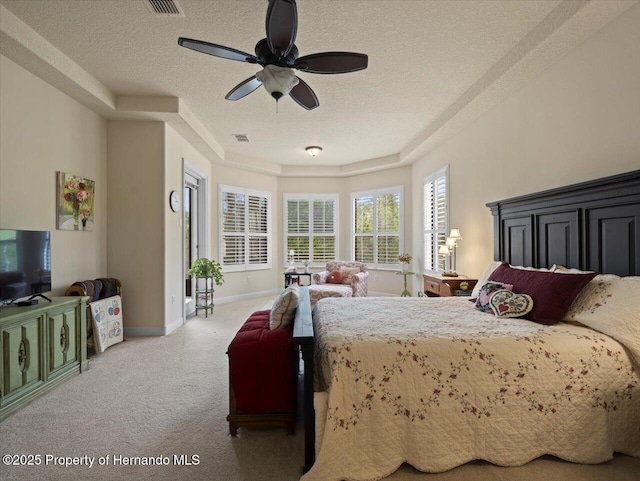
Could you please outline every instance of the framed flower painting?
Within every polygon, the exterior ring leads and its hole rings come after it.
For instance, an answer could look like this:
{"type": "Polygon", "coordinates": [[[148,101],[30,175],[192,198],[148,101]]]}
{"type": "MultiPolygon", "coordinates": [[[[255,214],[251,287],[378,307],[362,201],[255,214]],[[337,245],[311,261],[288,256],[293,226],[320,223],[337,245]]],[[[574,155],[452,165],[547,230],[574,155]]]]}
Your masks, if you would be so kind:
{"type": "Polygon", "coordinates": [[[94,190],[95,182],[91,180],[80,177],[76,175],[62,172],[57,172],[57,228],[60,230],[71,230],[92,231],[94,222],[94,190]]]}

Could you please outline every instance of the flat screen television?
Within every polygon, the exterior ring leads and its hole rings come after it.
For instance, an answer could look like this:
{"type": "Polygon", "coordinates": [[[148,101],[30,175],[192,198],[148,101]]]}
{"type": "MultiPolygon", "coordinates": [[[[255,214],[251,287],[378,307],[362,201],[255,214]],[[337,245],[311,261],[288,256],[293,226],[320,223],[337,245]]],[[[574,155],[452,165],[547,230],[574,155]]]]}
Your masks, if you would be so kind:
{"type": "Polygon", "coordinates": [[[6,303],[24,297],[42,294],[51,290],[51,258],[50,231],[36,231],[0,229],[0,303],[6,303]]]}

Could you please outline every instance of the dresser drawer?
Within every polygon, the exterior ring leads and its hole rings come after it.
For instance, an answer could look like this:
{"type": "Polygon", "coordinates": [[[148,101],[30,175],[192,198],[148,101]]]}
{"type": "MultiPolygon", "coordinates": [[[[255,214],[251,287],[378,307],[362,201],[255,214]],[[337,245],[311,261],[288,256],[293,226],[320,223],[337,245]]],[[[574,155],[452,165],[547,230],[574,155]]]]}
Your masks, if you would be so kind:
{"type": "Polygon", "coordinates": [[[425,291],[431,292],[431,293],[439,295],[441,286],[439,283],[436,283],[425,279],[424,286],[425,291]]]}

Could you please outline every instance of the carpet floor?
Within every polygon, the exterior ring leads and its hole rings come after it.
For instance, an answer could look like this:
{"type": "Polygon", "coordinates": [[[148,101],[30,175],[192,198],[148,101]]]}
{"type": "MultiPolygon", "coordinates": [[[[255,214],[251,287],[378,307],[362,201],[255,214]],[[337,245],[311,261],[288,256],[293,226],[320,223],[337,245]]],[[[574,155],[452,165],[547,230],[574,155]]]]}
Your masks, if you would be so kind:
{"type": "MultiPolygon", "coordinates": [[[[228,411],[228,381],[226,349],[237,330],[251,312],[271,305],[273,298],[264,297],[216,306],[214,314],[206,318],[194,318],[169,336],[149,338],[131,338],[90,359],[89,369],[9,417],[0,424],[0,455],[41,455],[39,466],[7,466],[0,463],[0,481],[65,480],[163,480],[286,481],[299,479],[303,460],[303,433],[300,421],[295,435],[289,437],[283,429],[267,430],[240,430],[237,437],[229,437],[225,418],[228,411]],[[137,458],[169,464],[145,466],[124,464],[137,458]],[[93,459],[93,466],[85,465],[93,459]],[[73,462],[82,464],[64,466],[73,462]]],[[[544,481],[581,480],[637,481],[640,477],[640,459],[618,455],[612,461],[594,466],[575,465],[547,456],[519,468],[502,468],[478,460],[441,474],[424,474],[405,464],[387,480],[392,481],[457,481],[474,480],[544,481]]]]}

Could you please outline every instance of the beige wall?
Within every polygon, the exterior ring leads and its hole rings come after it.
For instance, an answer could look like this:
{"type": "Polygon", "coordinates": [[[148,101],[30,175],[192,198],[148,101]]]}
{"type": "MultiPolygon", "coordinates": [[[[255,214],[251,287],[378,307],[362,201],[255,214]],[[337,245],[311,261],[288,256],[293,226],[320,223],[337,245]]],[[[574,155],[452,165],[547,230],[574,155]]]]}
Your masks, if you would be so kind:
{"type": "MultiPolygon", "coordinates": [[[[187,311],[183,312],[182,300],[184,292],[184,270],[182,254],[183,244],[184,221],[181,213],[175,213],[170,209],[168,200],[171,190],[179,192],[182,200],[183,184],[183,165],[197,172],[198,176],[203,178],[205,194],[209,200],[207,204],[211,202],[210,197],[212,164],[169,125],[165,125],[165,177],[166,181],[165,190],[166,203],[165,216],[165,229],[166,247],[164,255],[166,268],[165,275],[165,287],[167,294],[165,301],[165,306],[167,321],[167,332],[171,331],[182,323],[184,318],[193,312],[195,303],[189,303],[187,311]]],[[[217,259],[217,254],[213,255],[209,245],[201,246],[201,256],[217,259]]],[[[206,239],[211,240],[211,220],[198,227],[206,232],[206,239]]]]}
{"type": "Polygon", "coordinates": [[[63,295],[67,287],[76,281],[107,276],[107,124],[105,120],[5,57],[0,55],[0,228],[51,231],[52,267],[52,295],[63,295]],[[77,174],[95,181],[95,223],[93,232],[56,231],[56,171],[77,174]]]}
{"type": "Polygon", "coordinates": [[[158,335],[164,333],[165,321],[165,238],[164,234],[165,208],[169,201],[165,197],[165,146],[164,142],[165,128],[163,122],[139,121],[108,121],[108,177],[109,181],[108,202],[108,262],[110,275],[121,279],[123,283],[123,311],[125,315],[125,335],[158,335]]]}
{"type": "Polygon", "coordinates": [[[414,228],[414,252],[422,252],[421,192],[423,177],[446,164],[450,164],[450,225],[460,228],[463,236],[458,253],[457,271],[477,277],[493,256],[492,216],[485,203],[493,201],[633,170],[640,168],[640,28],[640,6],[636,6],[619,17],[520,90],[413,165],[414,212],[412,217],[414,228]]]}
{"type": "MultiPolygon", "coordinates": [[[[345,260],[351,259],[351,193],[381,188],[399,186],[403,186],[404,210],[404,251],[412,252],[411,205],[412,200],[411,167],[407,166],[368,174],[342,178],[280,178],[278,196],[280,203],[279,220],[276,226],[281,236],[284,231],[284,220],[282,198],[285,193],[339,193],[339,258],[345,260]]],[[[371,293],[398,294],[402,291],[402,279],[395,274],[395,270],[378,270],[370,269],[368,284],[371,293]]],[[[287,263],[283,256],[282,244],[279,244],[274,254],[274,258],[278,259],[278,266],[281,270],[287,263]]]]}

